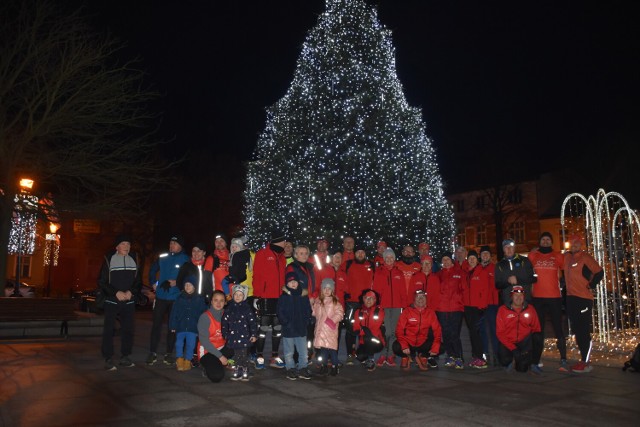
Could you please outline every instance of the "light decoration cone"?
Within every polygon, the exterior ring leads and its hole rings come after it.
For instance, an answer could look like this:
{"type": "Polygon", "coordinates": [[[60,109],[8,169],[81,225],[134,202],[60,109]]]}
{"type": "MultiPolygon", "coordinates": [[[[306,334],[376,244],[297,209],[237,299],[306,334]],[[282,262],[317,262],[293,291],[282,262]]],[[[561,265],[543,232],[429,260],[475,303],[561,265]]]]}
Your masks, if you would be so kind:
{"type": "Polygon", "coordinates": [[[372,251],[376,242],[383,238],[394,247],[404,240],[417,244],[420,240],[429,242],[435,255],[450,248],[455,230],[452,210],[445,199],[432,141],[427,137],[420,109],[408,105],[396,72],[394,49],[389,31],[378,20],[376,10],[361,0],[327,0],[326,9],[306,37],[291,84],[284,97],[267,110],[266,124],[247,169],[244,212],[246,236],[254,249],[269,240],[270,230],[277,228],[298,243],[314,243],[318,238],[327,236],[335,248],[343,236],[350,234],[372,251]]]}
{"type": "Polygon", "coordinates": [[[8,251],[10,254],[31,255],[35,249],[37,220],[37,214],[38,198],[24,191],[22,191],[14,197],[14,210],[12,218],[10,234],[9,233],[8,251]]]}
{"type": "Polygon", "coordinates": [[[640,221],[636,212],[630,208],[625,198],[620,194],[599,189],[596,195],[585,196],[578,193],[569,194],[563,202],[561,212],[561,221],[564,243],[570,234],[578,232],[584,235],[586,248],[604,269],[604,279],[597,285],[593,310],[594,340],[593,353],[595,360],[619,357],[628,353],[637,345],[640,329],[639,314],[640,300],[638,254],[640,242],[640,221]]]}

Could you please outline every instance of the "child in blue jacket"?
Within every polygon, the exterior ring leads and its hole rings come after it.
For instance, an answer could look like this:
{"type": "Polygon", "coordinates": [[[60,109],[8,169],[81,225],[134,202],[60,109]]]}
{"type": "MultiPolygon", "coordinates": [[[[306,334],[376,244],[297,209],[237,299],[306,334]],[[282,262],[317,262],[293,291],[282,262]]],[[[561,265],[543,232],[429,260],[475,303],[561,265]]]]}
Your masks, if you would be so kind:
{"type": "Polygon", "coordinates": [[[236,380],[249,381],[248,356],[248,349],[257,339],[257,321],[255,313],[246,301],[248,293],[248,286],[237,284],[232,287],[232,299],[228,304],[224,312],[221,323],[223,337],[226,339],[226,346],[234,350],[234,371],[231,379],[236,380]]]}
{"type": "Polygon", "coordinates": [[[185,371],[191,369],[191,357],[194,353],[195,346],[198,333],[197,325],[199,317],[207,308],[205,302],[204,297],[196,293],[194,283],[197,283],[196,278],[190,275],[185,281],[184,285],[184,289],[178,297],[172,308],[169,324],[171,331],[176,333],[176,366],[178,371],[185,371]]]}

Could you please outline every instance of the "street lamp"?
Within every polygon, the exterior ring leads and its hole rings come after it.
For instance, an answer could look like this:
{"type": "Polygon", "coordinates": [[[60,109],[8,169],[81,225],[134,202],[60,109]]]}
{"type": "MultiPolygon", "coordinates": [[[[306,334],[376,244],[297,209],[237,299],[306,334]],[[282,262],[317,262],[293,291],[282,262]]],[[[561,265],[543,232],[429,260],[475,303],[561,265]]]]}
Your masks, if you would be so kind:
{"type": "Polygon", "coordinates": [[[52,267],[58,265],[59,241],[59,237],[56,233],[59,228],[58,224],[52,223],[49,224],[50,233],[46,234],[46,241],[44,261],[45,266],[48,265],[48,277],[46,291],[46,296],[50,298],[51,284],[51,273],[52,267]]]}
{"type": "Polygon", "coordinates": [[[34,180],[27,178],[23,178],[19,180],[20,192],[14,196],[14,215],[10,238],[9,251],[16,254],[16,260],[17,264],[16,273],[16,281],[13,296],[17,297],[21,296],[20,292],[20,288],[22,268],[22,255],[26,253],[33,253],[35,241],[35,229],[37,218],[36,214],[38,198],[29,192],[33,188],[34,180]]]}

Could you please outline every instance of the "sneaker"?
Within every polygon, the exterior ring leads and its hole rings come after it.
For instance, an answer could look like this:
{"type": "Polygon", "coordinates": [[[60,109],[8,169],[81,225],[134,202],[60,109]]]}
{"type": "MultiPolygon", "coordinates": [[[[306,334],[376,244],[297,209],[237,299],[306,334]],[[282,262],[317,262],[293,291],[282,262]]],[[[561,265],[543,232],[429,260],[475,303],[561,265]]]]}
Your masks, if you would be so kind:
{"type": "Polygon", "coordinates": [[[233,373],[231,377],[231,380],[236,381],[240,380],[241,376],[240,368],[236,366],[236,367],[233,368],[233,373]]]}
{"type": "Polygon", "coordinates": [[[395,361],[395,356],[388,356],[387,361],[386,359],[386,364],[391,367],[396,367],[397,365],[395,361]]]}
{"type": "Polygon", "coordinates": [[[248,367],[243,367],[241,368],[242,372],[240,379],[242,381],[246,382],[250,380],[249,369],[248,367]]]}
{"type": "Polygon", "coordinates": [[[411,370],[410,369],[411,361],[410,357],[402,357],[401,360],[401,369],[405,371],[411,370]]]}
{"type": "Polygon", "coordinates": [[[579,361],[579,362],[572,366],[571,368],[571,372],[582,374],[583,373],[587,373],[592,371],[592,366],[588,363],[582,362],[584,361],[579,361]]]}
{"type": "Polygon", "coordinates": [[[283,360],[279,357],[275,357],[270,360],[270,367],[281,369],[286,367],[286,365],[283,360]]]}
{"type": "Polygon", "coordinates": [[[330,375],[333,376],[337,376],[337,375],[339,372],[339,370],[337,366],[332,366],[331,370],[330,371],[330,375]]]}
{"type": "Polygon", "coordinates": [[[509,365],[504,368],[506,373],[508,374],[512,374],[514,371],[515,370],[513,362],[512,361],[509,365]]]}
{"type": "Polygon", "coordinates": [[[530,373],[537,376],[541,376],[543,373],[542,369],[538,366],[540,365],[532,364],[530,367],[530,373]]]}
{"type": "Polygon", "coordinates": [[[312,377],[312,373],[307,369],[302,369],[298,371],[298,375],[297,373],[299,379],[310,380],[312,377]]]}
{"type": "Polygon", "coordinates": [[[109,358],[105,360],[105,364],[104,369],[107,371],[113,371],[117,370],[117,368],[113,362],[114,361],[110,358],[109,358]]]}
{"type": "Polygon", "coordinates": [[[562,359],[559,366],[558,371],[563,372],[569,372],[569,368],[566,359],[562,359]]]}
{"type": "Polygon", "coordinates": [[[295,369],[288,369],[287,372],[286,378],[290,380],[295,380],[299,377],[298,376],[296,372],[295,369]]]}
{"type": "Polygon", "coordinates": [[[386,364],[386,360],[385,356],[380,356],[377,362],[376,363],[377,366],[380,367],[384,366],[385,362],[386,364]]]}
{"type": "Polygon", "coordinates": [[[464,369],[464,363],[462,359],[460,358],[456,358],[454,362],[455,366],[455,369],[461,370],[464,369]]]}
{"type": "Polygon", "coordinates": [[[367,359],[364,363],[364,367],[370,372],[374,371],[376,368],[376,364],[374,360],[372,359],[367,359]]]}
{"type": "Polygon", "coordinates": [[[350,366],[354,365],[354,363],[356,359],[355,355],[351,354],[349,354],[346,360],[346,365],[350,366]]]}
{"type": "Polygon", "coordinates": [[[427,360],[428,365],[430,369],[438,368],[438,363],[436,358],[434,357],[429,357],[427,360]]]}
{"type": "Polygon", "coordinates": [[[451,367],[455,366],[455,360],[451,357],[447,357],[445,360],[444,366],[447,367],[451,367]]]}
{"type": "Polygon", "coordinates": [[[176,362],[176,360],[171,354],[167,353],[164,356],[164,361],[163,359],[164,364],[169,365],[174,365],[176,362]]]}
{"type": "Polygon", "coordinates": [[[324,376],[328,375],[329,371],[329,369],[327,365],[321,365],[318,371],[317,375],[320,376],[324,376]]]}
{"type": "Polygon", "coordinates": [[[257,360],[258,358],[256,354],[250,354],[249,357],[249,362],[253,364],[255,366],[257,364],[257,360]]]}
{"type": "Polygon", "coordinates": [[[415,361],[418,367],[421,371],[427,371],[429,368],[427,360],[427,358],[423,356],[418,355],[417,357],[416,355],[415,361]]]}
{"type": "Polygon", "coordinates": [[[154,365],[156,363],[157,359],[157,354],[152,352],[148,355],[148,356],[146,360],[146,364],[150,366],[154,365]]]}
{"type": "Polygon", "coordinates": [[[265,361],[263,357],[257,357],[256,360],[255,368],[258,370],[266,369],[265,368],[265,361]]]}
{"type": "Polygon", "coordinates": [[[475,369],[486,369],[488,366],[487,362],[483,359],[479,358],[474,358],[470,364],[469,363],[470,367],[471,367],[475,369]]]}
{"type": "Polygon", "coordinates": [[[125,367],[134,367],[135,365],[128,356],[123,356],[125,357],[122,357],[119,363],[120,366],[125,367]]]}

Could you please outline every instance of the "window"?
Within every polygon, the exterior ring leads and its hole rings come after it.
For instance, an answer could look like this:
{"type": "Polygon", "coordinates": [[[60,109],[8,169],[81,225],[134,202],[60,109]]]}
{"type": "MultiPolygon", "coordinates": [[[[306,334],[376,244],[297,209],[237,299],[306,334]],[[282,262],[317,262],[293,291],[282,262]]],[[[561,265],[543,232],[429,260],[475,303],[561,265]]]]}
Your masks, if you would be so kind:
{"type": "Polygon", "coordinates": [[[486,225],[482,224],[477,227],[476,238],[476,245],[486,245],[488,244],[487,239],[487,232],[486,225]]]}
{"type": "Polygon", "coordinates": [[[15,269],[14,269],[17,278],[18,268],[20,268],[20,272],[21,282],[25,278],[31,277],[31,261],[32,257],[23,255],[19,257],[15,257],[15,269]],[[18,260],[20,261],[19,266],[18,265],[18,260]]]}
{"type": "Polygon", "coordinates": [[[459,230],[457,236],[457,245],[460,246],[466,246],[466,234],[464,230],[463,228],[463,230],[459,230]]]}
{"type": "Polygon", "coordinates": [[[484,209],[486,206],[486,201],[485,196],[478,196],[476,199],[476,207],[479,209],[484,209]]]}
{"type": "Polygon", "coordinates": [[[524,221],[518,221],[513,223],[509,229],[509,232],[514,241],[518,244],[525,243],[525,226],[524,221]]]}
{"type": "Polygon", "coordinates": [[[515,188],[509,192],[508,199],[511,204],[518,204],[522,203],[522,190],[519,188],[515,188]]]}
{"type": "Polygon", "coordinates": [[[462,199],[455,201],[456,207],[457,212],[464,212],[464,200],[462,199]]]}

